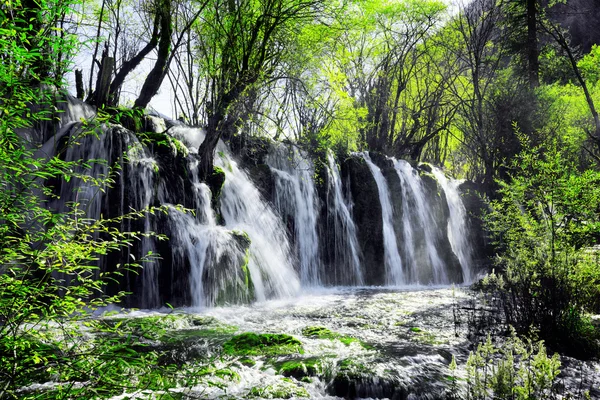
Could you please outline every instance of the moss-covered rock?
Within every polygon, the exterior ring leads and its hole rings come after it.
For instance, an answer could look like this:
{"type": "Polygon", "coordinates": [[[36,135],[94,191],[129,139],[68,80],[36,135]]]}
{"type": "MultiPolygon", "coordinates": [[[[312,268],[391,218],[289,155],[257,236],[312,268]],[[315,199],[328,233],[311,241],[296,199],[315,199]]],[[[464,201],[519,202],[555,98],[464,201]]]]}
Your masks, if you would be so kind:
{"type": "Polygon", "coordinates": [[[372,347],[358,339],[350,336],[342,335],[338,333],[332,331],[324,327],[318,326],[310,326],[306,327],[302,330],[302,334],[307,337],[314,338],[323,339],[338,340],[347,346],[353,343],[356,343],[366,349],[372,349],[372,347]]]}
{"type": "Polygon", "coordinates": [[[218,201],[220,197],[223,186],[226,178],[224,170],[218,166],[214,166],[212,174],[207,178],[206,183],[209,187],[211,191],[212,195],[212,202],[213,210],[217,208],[218,201]]]}
{"type": "Polygon", "coordinates": [[[219,305],[249,303],[255,299],[255,291],[249,267],[250,257],[250,247],[251,241],[248,235],[242,231],[234,230],[230,232],[231,236],[231,242],[227,248],[214,263],[208,263],[212,266],[205,273],[203,277],[204,285],[207,291],[206,294],[207,301],[212,305],[219,305]]]}
{"type": "Polygon", "coordinates": [[[253,355],[282,355],[298,353],[303,354],[302,342],[292,336],[284,334],[259,334],[248,332],[233,337],[228,341],[223,344],[223,352],[228,355],[238,356],[253,355]]]}
{"type": "Polygon", "coordinates": [[[321,374],[323,370],[323,365],[321,359],[314,357],[301,359],[291,359],[275,362],[274,367],[278,374],[288,377],[292,377],[298,380],[301,380],[305,377],[317,376],[321,374]]]}

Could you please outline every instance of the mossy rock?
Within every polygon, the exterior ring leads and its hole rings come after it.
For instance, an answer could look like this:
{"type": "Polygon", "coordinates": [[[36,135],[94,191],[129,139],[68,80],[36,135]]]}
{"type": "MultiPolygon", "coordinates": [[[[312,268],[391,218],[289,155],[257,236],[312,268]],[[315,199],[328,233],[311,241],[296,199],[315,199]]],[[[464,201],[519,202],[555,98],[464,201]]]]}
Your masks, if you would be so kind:
{"type": "Polygon", "coordinates": [[[369,345],[356,338],[349,336],[339,334],[321,326],[310,326],[306,327],[302,330],[302,334],[307,337],[313,338],[334,340],[336,339],[348,346],[352,343],[356,343],[360,345],[366,349],[372,349],[372,346],[369,345]]]}
{"type": "Polygon", "coordinates": [[[274,399],[308,398],[311,397],[304,387],[288,378],[283,378],[282,380],[274,384],[263,387],[255,387],[251,388],[246,397],[249,398],[274,399]]]}
{"type": "Polygon", "coordinates": [[[280,374],[287,377],[292,377],[298,380],[302,380],[304,377],[317,376],[323,372],[323,363],[319,358],[311,357],[312,358],[300,359],[291,359],[275,362],[274,365],[275,370],[280,374]]]}
{"type": "Polygon", "coordinates": [[[285,378],[275,384],[262,387],[252,387],[245,397],[248,398],[275,399],[307,398],[311,397],[305,388],[297,383],[287,378],[285,378]]]}
{"type": "Polygon", "coordinates": [[[383,376],[379,375],[369,367],[359,362],[349,359],[344,359],[337,362],[337,372],[327,387],[327,391],[332,395],[347,398],[388,398],[392,399],[401,398],[406,398],[407,392],[400,384],[398,377],[391,373],[387,373],[383,376]]]}
{"type": "Polygon", "coordinates": [[[221,258],[218,262],[215,272],[224,272],[231,268],[240,268],[234,272],[234,279],[225,277],[215,280],[218,282],[225,282],[218,287],[214,303],[215,305],[222,306],[228,304],[234,304],[249,303],[255,300],[255,290],[251,275],[249,266],[250,258],[250,250],[251,240],[246,232],[234,230],[231,233],[232,238],[236,243],[240,252],[243,252],[243,256],[234,257],[228,256],[221,258]]]}
{"type": "Polygon", "coordinates": [[[212,195],[212,201],[213,209],[215,209],[219,198],[220,198],[221,192],[226,178],[224,170],[218,166],[213,166],[213,172],[207,177],[206,183],[209,187],[211,191],[212,195]]]}
{"type": "Polygon", "coordinates": [[[238,329],[236,326],[222,325],[224,326],[217,326],[209,328],[199,329],[188,329],[172,331],[166,333],[159,339],[163,342],[172,345],[184,345],[203,340],[225,341],[233,336],[238,329]]]}
{"type": "Polygon", "coordinates": [[[189,151],[187,148],[180,140],[173,137],[164,132],[136,132],[136,135],[141,142],[147,145],[154,147],[156,150],[161,149],[168,148],[173,156],[187,157],[189,155],[189,151]]]}
{"type": "Polygon", "coordinates": [[[307,337],[323,339],[334,339],[339,337],[339,334],[335,333],[328,329],[324,327],[320,326],[310,326],[306,327],[302,330],[302,334],[307,337]]]}
{"type": "Polygon", "coordinates": [[[223,344],[223,352],[228,355],[236,356],[257,355],[282,355],[298,353],[302,354],[304,352],[300,341],[292,336],[284,334],[259,334],[248,332],[233,337],[228,341],[223,344]]]}

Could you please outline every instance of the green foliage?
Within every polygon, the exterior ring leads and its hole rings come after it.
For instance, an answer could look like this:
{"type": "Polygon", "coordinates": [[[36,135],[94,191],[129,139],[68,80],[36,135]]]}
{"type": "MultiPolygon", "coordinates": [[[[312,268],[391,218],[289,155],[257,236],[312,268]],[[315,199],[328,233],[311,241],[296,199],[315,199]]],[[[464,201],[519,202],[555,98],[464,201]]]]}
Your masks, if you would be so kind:
{"type": "Polygon", "coordinates": [[[502,295],[507,322],[515,327],[518,332],[526,332],[533,328],[554,348],[560,348],[582,357],[592,356],[598,349],[598,332],[587,322],[586,313],[598,311],[600,290],[600,266],[595,252],[589,247],[597,243],[600,233],[600,214],[598,208],[600,201],[600,173],[594,170],[578,171],[573,162],[566,160],[555,140],[544,146],[533,147],[521,153],[513,167],[515,171],[510,182],[500,182],[500,199],[491,203],[492,210],[487,221],[488,227],[495,236],[499,250],[497,264],[503,272],[502,277],[484,282],[502,295]]]}
{"type": "Polygon", "coordinates": [[[292,336],[284,334],[257,334],[248,332],[235,336],[227,342],[223,344],[223,350],[225,354],[232,355],[275,355],[284,354],[303,353],[302,343],[297,339],[292,336]]]}
{"type": "Polygon", "coordinates": [[[593,85],[597,84],[600,79],[600,46],[594,44],[591,51],[582,58],[577,64],[577,65],[588,85],[593,85]]]}
{"type": "Polygon", "coordinates": [[[556,385],[561,363],[558,354],[548,357],[543,341],[536,342],[520,340],[513,331],[512,336],[500,346],[494,346],[489,334],[485,343],[480,343],[475,352],[471,352],[466,365],[467,373],[467,399],[479,400],[490,399],[504,400],[502,399],[521,400],[554,398],[553,394],[556,385]]]}
{"type": "Polygon", "coordinates": [[[38,150],[39,142],[48,138],[36,137],[36,132],[53,134],[64,96],[54,88],[62,87],[62,76],[75,52],[76,38],[58,25],[68,15],[72,15],[77,2],[33,2],[7,1],[0,10],[0,334],[0,399],[102,398],[120,394],[127,390],[147,389],[163,391],[182,383],[194,383],[184,372],[168,365],[158,368],[159,354],[140,343],[140,338],[155,337],[163,331],[153,323],[131,327],[119,322],[111,325],[90,316],[101,307],[118,302],[126,295],[122,292],[109,296],[103,292],[107,284],[120,278],[124,273],[137,271],[145,258],[129,264],[112,265],[111,272],[98,269],[98,261],[131,246],[137,239],[153,234],[148,232],[123,232],[118,229],[130,220],[144,217],[148,213],[166,212],[165,207],[135,211],[110,219],[90,219],[84,205],[74,202],[67,204],[66,212],[56,212],[46,202],[57,197],[52,187],[78,178],[99,192],[108,191],[118,173],[118,167],[108,166],[106,176],[90,176],[86,174],[94,164],[106,164],[107,160],[78,160],[66,163],[63,156],[69,147],[85,137],[98,135],[99,127],[111,116],[99,115],[94,121],[80,121],[83,128],[43,152],[38,150]],[[32,384],[51,382],[39,388],[32,384]]]}

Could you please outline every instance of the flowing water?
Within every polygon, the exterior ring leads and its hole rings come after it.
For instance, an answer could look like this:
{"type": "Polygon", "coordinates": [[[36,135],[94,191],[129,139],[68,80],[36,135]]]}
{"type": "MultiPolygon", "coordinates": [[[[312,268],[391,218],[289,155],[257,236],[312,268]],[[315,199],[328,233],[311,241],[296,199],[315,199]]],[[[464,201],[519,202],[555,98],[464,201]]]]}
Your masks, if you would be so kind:
{"type": "Polygon", "coordinates": [[[445,269],[445,265],[439,254],[436,234],[439,230],[438,224],[432,212],[432,207],[427,207],[428,201],[426,197],[424,186],[416,170],[407,162],[403,160],[395,160],[394,165],[396,171],[402,182],[403,200],[403,221],[404,233],[406,242],[404,248],[407,249],[406,266],[412,279],[410,281],[415,282],[419,276],[427,275],[425,271],[431,271],[431,283],[438,284],[449,284],[445,269]],[[415,238],[418,234],[423,238],[422,243],[418,243],[415,238]]]}
{"type": "MultiPolygon", "coordinates": [[[[204,130],[178,125],[167,128],[168,140],[150,146],[140,142],[133,133],[118,127],[96,127],[97,134],[78,138],[82,130],[80,119],[90,117],[90,108],[71,100],[53,141],[78,143],[69,147],[65,156],[67,161],[104,159],[108,162],[95,162],[79,172],[97,179],[112,178],[114,188],[97,187],[92,179],[74,179],[60,187],[59,199],[50,201],[50,207],[64,212],[73,201],[86,218],[112,217],[131,210],[140,210],[160,205],[170,207],[169,217],[159,217],[147,214],[138,222],[128,222],[124,229],[163,233],[170,237],[169,245],[159,244],[153,237],[143,237],[138,245],[127,250],[126,259],[138,260],[145,254],[163,253],[163,259],[152,262],[141,260],[144,268],[140,278],[128,276],[125,289],[135,291],[141,307],[157,308],[175,296],[179,305],[210,306],[217,304],[293,297],[311,288],[327,286],[359,286],[364,284],[368,271],[363,259],[366,237],[359,240],[360,232],[354,219],[352,196],[361,196],[361,192],[351,193],[348,173],[343,178],[333,154],[329,153],[326,160],[312,160],[295,145],[272,144],[262,162],[268,166],[273,187],[265,192],[241,166],[224,143],[219,143],[214,163],[224,171],[225,180],[218,199],[214,198],[210,187],[200,180],[198,149],[205,137],[204,130]],[[321,163],[322,182],[320,194],[315,183],[315,162],[321,163]],[[192,209],[185,212],[175,204],[182,204],[192,209]]],[[[471,251],[467,240],[467,216],[454,181],[434,167],[432,177],[436,190],[427,189],[420,172],[405,161],[391,159],[399,180],[394,193],[382,171],[365,152],[353,156],[363,158],[377,187],[376,201],[380,202],[385,274],[374,281],[390,286],[413,284],[446,284],[471,280],[471,251]],[[461,272],[458,279],[452,269],[456,263],[461,272]]],[[[51,154],[51,143],[46,143],[38,152],[51,154]]],[[[155,117],[152,124],[166,129],[155,117]]]]}
{"type": "Polygon", "coordinates": [[[294,239],[297,257],[299,261],[300,276],[303,286],[319,286],[321,283],[320,276],[319,242],[317,234],[317,201],[313,178],[314,170],[311,161],[294,146],[287,146],[280,144],[273,147],[271,153],[267,156],[266,161],[275,177],[275,203],[280,215],[285,218],[292,218],[294,227],[294,239]]]}
{"type": "Polygon", "coordinates": [[[374,164],[371,160],[369,154],[365,152],[361,154],[372,173],[377,185],[382,212],[385,260],[386,274],[386,284],[398,286],[405,283],[402,261],[399,252],[396,237],[393,226],[393,212],[389,190],[384,176],[379,167],[374,164]]]}
{"type": "Polygon", "coordinates": [[[358,243],[356,227],[352,218],[351,207],[351,202],[346,194],[344,196],[342,180],[337,164],[332,153],[328,152],[328,162],[327,166],[328,176],[328,191],[327,195],[328,209],[330,214],[328,220],[328,231],[333,237],[333,247],[334,253],[332,263],[331,281],[339,285],[352,286],[350,285],[360,286],[364,284],[363,272],[361,267],[360,254],[360,248],[358,243]]]}
{"type": "Polygon", "coordinates": [[[432,172],[440,185],[444,191],[448,204],[450,215],[448,222],[448,236],[453,250],[460,261],[465,283],[471,283],[473,278],[472,269],[472,249],[468,241],[467,212],[459,194],[458,187],[462,181],[448,179],[444,173],[438,168],[434,167],[432,172]]]}

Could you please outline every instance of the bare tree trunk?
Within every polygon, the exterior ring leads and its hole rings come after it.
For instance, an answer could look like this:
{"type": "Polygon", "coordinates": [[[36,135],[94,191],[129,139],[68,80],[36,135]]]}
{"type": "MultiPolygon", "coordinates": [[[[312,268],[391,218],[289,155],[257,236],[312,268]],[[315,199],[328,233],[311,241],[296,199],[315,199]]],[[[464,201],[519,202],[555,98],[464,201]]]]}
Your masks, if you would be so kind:
{"type": "Polygon", "coordinates": [[[146,108],[151,99],[158,91],[166,75],[170,58],[171,42],[171,37],[173,29],[171,21],[171,0],[161,0],[160,9],[156,11],[160,16],[160,40],[158,46],[157,60],[153,68],[146,78],[139,95],[134,104],[135,108],[146,108]]]}
{"type": "Polygon", "coordinates": [[[82,70],[78,69],[75,70],[76,90],[76,94],[77,98],[83,100],[85,95],[84,90],[83,75],[82,70]]]}
{"type": "Polygon", "coordinates": [[[526,11],[527,23],[527,44],[528,66],[528,75],[530,87],[534,88],[539,86],[539,54],[537,40],[537,18],[536,0],[526,0],[527,12],[526,11]]]}

